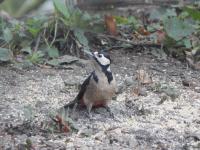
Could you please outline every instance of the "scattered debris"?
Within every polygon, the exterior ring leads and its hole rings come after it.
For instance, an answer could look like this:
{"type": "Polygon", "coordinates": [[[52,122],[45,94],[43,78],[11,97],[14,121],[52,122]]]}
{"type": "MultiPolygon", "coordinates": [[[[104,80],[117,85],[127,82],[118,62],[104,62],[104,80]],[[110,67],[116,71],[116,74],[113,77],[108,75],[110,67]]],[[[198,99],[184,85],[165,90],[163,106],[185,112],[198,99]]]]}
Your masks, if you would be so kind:
{"type": "Polygon", "coordinates": [[[144,84],[150,84],[154,81],[152,81],[152,77],[150,76],[146,70],[141,69],[137,71],[137,81],[138,79],[139,83],[144,84]]]}

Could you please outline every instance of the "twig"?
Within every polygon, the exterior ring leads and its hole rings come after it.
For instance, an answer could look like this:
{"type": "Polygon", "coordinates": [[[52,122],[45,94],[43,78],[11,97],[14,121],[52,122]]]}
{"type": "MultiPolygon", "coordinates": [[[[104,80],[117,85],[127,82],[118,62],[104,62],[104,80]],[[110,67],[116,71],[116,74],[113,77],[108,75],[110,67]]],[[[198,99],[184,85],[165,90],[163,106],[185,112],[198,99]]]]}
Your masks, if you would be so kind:
{"type": "Polygon", "coordinates": [[[49,44],[48,41],[45,36],[46,32],[46,27],[43,32],[43,38],[45,43],[49,48],[50,46],[49,44]]]}
{"type": "Polygon", "coordinates": [[[41,34],[39,34],[36,41],[36,44],[33,50],[36,51],[38,50],[39,45],[41,37],[41,34]]]}
{"type": "Polygon", "coordinates": [[[68,36],[70,32],[70,30],[68,30],[66,36],[65,34],[64,40],[67,41],[68,36]]]}
{"type": "Polygon", "coordinates": [[[97,34],[97,36],[109,38],[114,40],[119,41],[130,44],[131,45],[137,47],[135,46],[146,47],[152,47],[161,48],[161,44],[157,44],[151,43],[150,44],[146,43],[135,43],[131,41],[126,40],[121,38],[110,35],[102,34],[97,34]]]}
{"type": "Polygon", "coordinates": [[[151,2],[147,2],[143,0],[141,1],[142,0],[137,1],[139,0],[128,0],[124,1],[120,0],[110,0],[108,1],[104,1],[100,3],[101,2],[96,3],[92,1],[87,3],[83,2],[80,2],[76,5],[79,7],[85,9],[90,8],[90,9],[94,8],[92,9],[99,8],[104,8],[105,10],[105,6],[111,6],[111,5],[115,7],[123,7],[140,5],[146,5],[150,6],[148,5],[159,6],[169,6],[173,4],[177,4],[179,3],[175,0],[171,0],[163,1],[160,0],[151,2]]]}
{"type": "Polygon", "coordinates": [[[58,21],[56,20],[54,32],[54,36],[52,42],[51,41],[50,46],[51,48],[56,39],[57,33],[57,31],[58,21]]]}

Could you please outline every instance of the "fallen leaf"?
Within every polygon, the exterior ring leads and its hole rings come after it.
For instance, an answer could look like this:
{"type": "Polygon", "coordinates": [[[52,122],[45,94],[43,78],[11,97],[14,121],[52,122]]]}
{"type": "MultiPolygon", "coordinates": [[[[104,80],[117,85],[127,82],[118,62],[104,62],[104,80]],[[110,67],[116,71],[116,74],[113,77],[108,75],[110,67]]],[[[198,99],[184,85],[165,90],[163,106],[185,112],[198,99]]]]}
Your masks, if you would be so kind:
{"type": "Polygon", "coordinates": [[[0,61],[3,62],[7,62],[11,60],[12,58],[12,51],[11,51],[8,49],[4,48],[0,48],[0,61]]]}
{"type": "Polygon", "coordinates": [[[165,39],[166,39],[166,33],[165,32],[161,30],[157,30],[156,34],[157,38],[157,44],[163,44],[165,39]]]}
{"type": "Polygon", "coordinates": [[[55,121],[59,127],[59,129],[61,132],[65,132],[66,133],[70,131],[70,128],[68,123],[63,120],[60,116],[56,115],[55,120],[55,121]]]}
{"type": "Polygon", "coordinates": [[[70,129],[68,125],[69,124],[64,124],[63,131],[64,132],[66,133],[70,131],[70,129]]]}
{"type": "Polygon", "coordinates": [[[139,82],[143,84],[148,84],[152,83],[152,78],[145,70],[141,69],[137,71],[137,80],[141,81],[139,82]]]}
{"type": "Polygon", "coordinates": [[[138,88],[134,88],[132,92],[133,96],[139,96],[140,92],[139,93],[139,88],[137,87],[138,88]]]}
{"type": "Polygon", "coordinates": [[[132,92],[133,94],[133,96],[147,96],[147,93],[145,88],[135,87],[137,88],[134,88],[132,92]]]}
{"type": "Polygon", "coordinates": [[[150,32],[145,29],[145,28],[141,26],[141,27],[138,28],[138,33],[142,34],[140,35],[146,35],[144,36],[150,35],[150,32]]]}
{"type": "Polygon", "coordinates": [[[186,55],[186,59],[190,67],[196,70],[200,70],[200,61],[194,61],[194,57],[192,53],[193,52],[189,52],[185,51],[186,55]]]}
{"type": "Polygon", "coordinates": [[[163,93],[171,98],[172,101],[174,101],[180,94],[178,90],[179,89],[176,89],[172,86],[171,86],[166,83],[157,83],[159,84],[155,84],[155,92],[162,93],[163,93]]]}
{"type": "Polygon", "coordinates": [[[10,16],[10,14],[3,10],[1,10],[0,13],[0,18],[1,18],[6,21],[10,21],[14,19],[10,16]]]}
{"type": "Polygon", "coordinates": [[[110,34],[114,36],[118,35],[117,34],[116,20],[115,19],[112,15],[105,15],[105,21],[106,29],[108,30],[109,34],[110,34]]]}
{"type": "Polygon", "coordinates": [[[55,66],[53,67],[61,65],[66,65],[64,64],[68,65],[72,64],[78,61],[79,59],[77,57],[68,55],[65,55],[61,56],[62,57],[52,59],[46,62],[48,64],[46,65],[55,66]]]}

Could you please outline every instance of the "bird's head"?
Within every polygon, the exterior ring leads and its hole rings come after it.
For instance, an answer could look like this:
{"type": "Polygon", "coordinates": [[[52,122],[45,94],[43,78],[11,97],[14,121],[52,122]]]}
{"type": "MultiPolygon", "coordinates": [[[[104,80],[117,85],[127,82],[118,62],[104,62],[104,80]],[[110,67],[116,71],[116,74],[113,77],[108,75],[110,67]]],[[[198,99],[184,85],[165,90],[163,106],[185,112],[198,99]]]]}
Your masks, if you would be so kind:
{"type": "Polygon", "coordinates": [[[111,61],[109,54],[104,51],[96,52],[98,51],[94,52],[93,51],[93,56],[95,67],[100,69],[104,71],[110,71],[110,67],[111,61]]]}

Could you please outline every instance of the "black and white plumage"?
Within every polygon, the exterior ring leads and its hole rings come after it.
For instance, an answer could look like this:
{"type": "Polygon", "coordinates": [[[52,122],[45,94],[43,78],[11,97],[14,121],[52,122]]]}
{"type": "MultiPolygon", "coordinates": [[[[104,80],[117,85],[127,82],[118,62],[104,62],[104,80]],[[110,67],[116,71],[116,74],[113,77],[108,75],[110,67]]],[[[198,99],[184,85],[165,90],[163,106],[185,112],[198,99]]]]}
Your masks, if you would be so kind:
{"type": "Polygon", "coordinates": [[[88,111],[90,115],[91,108],[94,107],[107,107],[108,104],[111,100],[113,96],[116,92],[116,84],[115,79],[111,71],[110,67],[111,61],[110,57],[107,53],[103,52],[94,52],[92,55],[93,58],[92,61],[94,65],[94,69],[93,71],[83,83],[79,92],[74,101],[70,102],[69,104],[65,105],[65,109],[67,107],[74,107],[75,105],[82,106],[86,106],[88,110],[88,111]]]}

